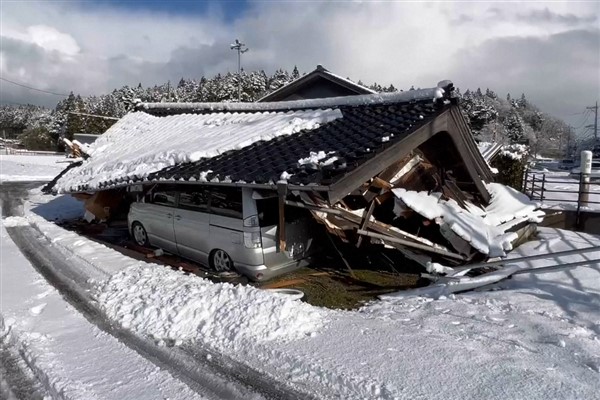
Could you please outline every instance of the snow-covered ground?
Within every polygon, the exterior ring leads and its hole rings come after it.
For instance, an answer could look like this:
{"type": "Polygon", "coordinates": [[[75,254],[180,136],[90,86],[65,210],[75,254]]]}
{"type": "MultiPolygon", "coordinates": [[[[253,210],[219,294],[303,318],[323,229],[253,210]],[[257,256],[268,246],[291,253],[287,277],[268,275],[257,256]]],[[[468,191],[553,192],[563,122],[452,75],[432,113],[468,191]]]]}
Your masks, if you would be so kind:
{"type": "Polygon", "coordinates": [[[52,179],[69,164],[64,163],[68,160],[65,156],[42,155],[12,155],[0,154],[0,182],[15,181],[48,181],[52,179]]]}
{"type": "MultiPolygon", "coordinates": [[[[2,220],[4,227],[22,224],[35,228],[86,276],[94,301],[114,324],[153,339],[159,346],[168,345],[184,349],[199,348],[228,357],[298,391],[317,398],[444,399],[484,398],[501,399],[595,399],[600,391],[600,261],[591,261],[589,265],[556,272],[518,275],[487,290],[432,298],[425,297],[393,298],[368,304],[357,311],[338,311],[318,308],[248,287],[217,284],[153,264],[132,260],[106,247],[58,227],[53,221],[55,217],[81,214],[81,204],[69,198],[41,196],[38,192],[31,197],[23,217],[2,220]]],[[[141,378],[148,362],[91,327],[75,330],[69,321],[82,319],[75,310],[66,306],[53,308],[51,298],[60,296],[34,273],[7,237],[3,237],[2,275],[2,331],[14,330],[14,348],[28,343],[29,358],[40,360],[35,374],[55,374],[63,389],[85,394],[81,398],[131,398],[113,394],[147,387],[151,394],[174,389],[180,383],[159,371],[141,378]],[[94,370],[72,355],[73,350],[92,356],[96,347],[105,353],[94,370]],[[118,370],[129,363],[140,363],[140,375],[133,371],[115,380],[118,370]],[[79,341],[73,349],[59,343],[79,341]],[[26,279],[17,279],[22,270],[28,271],[26,279]]],[[[599,236],[542,228],[539,238],[518,248],[511,256],[552,252],[600,245],[599,236]]],[[[600,259],[599,251],[531,263],[529,267],[600,259]]]]}
{"type": "MultiPolygon", "coordinates": [[[[0,229],[1,275],[1,289],[0,334],[3,348],[16,359],[22,358],[20,368],[33,376],[31,380],[43,382],[37,390],[41,394],[57,399],[193,399],[202,398],[179,381],[89,322],[62,298],[60,293],[40,276],[8,236],[5,225],[13,225],[19,221],[7,221],[0,229]]],[[[26,388],[14,388],[13,392],[22,391],[26,388]]],[[[11,377],[2,378],[10,383],[11,377]]]]}

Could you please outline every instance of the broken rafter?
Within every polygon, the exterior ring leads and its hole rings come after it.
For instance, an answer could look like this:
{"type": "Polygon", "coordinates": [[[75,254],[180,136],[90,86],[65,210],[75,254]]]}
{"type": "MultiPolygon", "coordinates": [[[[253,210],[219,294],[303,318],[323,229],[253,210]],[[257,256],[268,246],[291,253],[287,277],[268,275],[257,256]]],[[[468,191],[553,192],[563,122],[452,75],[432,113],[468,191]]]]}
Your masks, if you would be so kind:
{"type": "Polygon", "coordinates": [[[385,242],[390,242],[394,244],[399,244],[404,246],[422,250],[433,253],[441,255],[446,257],[455,259],[463,261],[467,261],[467,258],[459,254],[453,253],[447,250],[414,242],[396,237],[367,231],[359,229],[357,232],[358,234],[375,238],[379,239],[385,242]]]}
{"type": "MultiPolygon", "coordinates": [[[[413,245],[413,246],[406,245],[407,247],[411,247],[438,254],[446,254],[448,258],[466,261],[469,259],[459,254],[451,252],[447,248],[401,230],[398,228],[376,221],[368,221],[365,228],[379,232],[384,238],[394,238],[413,245]]],[[[340,217],[358,225],[363,221],[358,216],[346,210],[336,208],[341,212],[340,217]]],[[[365,230],[362,231],[364,232],[372,233],[365,230]]]]}
{"type": "MultiPolygon", "coordinates": [[[[366,228],[369,221],[374,210],[376,203],[374,199],[370,204],[368,208],[366,208],[361,221],[359,230],[363,230],[366,228]]],[[[356,243],[356,247],[358,248],[361,246],[363,237],[362,235],[361,237],[359,237],[356,243]]]]}
{"type": "Polygon", "coordinates": [[[342,214],[339,210],[326,207],[322,207],[310,205],[301,202],[288,200],[285,200],[285,204],[291,206],[299,208],[303,208],[308,210],[321,212],[328,213],[336,215],[340,215],[342,214]]]}

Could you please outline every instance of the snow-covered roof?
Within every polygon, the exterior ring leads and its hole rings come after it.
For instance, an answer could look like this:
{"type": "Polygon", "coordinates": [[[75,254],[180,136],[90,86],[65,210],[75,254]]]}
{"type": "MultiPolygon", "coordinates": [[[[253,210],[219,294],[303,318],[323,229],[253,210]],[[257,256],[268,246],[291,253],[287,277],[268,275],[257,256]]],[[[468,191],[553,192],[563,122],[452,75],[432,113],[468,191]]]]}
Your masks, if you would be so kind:
{"type": "Polygon", "coordinates": [[[477,144],[478,149],[483,157],[485,161],[489,163],[492,158],[502,149],[502,144],[494,142],[495,143],[489,142],[481,142],[477,144]]]}
{"type": "Polygon", "coordinates": [[[90,190],[98,189],[101,183],[110,180],[127,181],[131,179],[142,179],[151,173],[161,170],[166,167],[213,157],[231,150],[240,149],[258,141],[269,140],[282,135],[289,135],[304,130],[309,130],[342,117],[342,113],[337,109],[320,109],[280,112],[233,113],[229,112],[217,112],[209,114],[184,114],[160,117],[141,112],[127,114],[89,147],[90,158],[79,167],[70,170],[58,180],[55,187],[58,192],[74,191],[79,185],[85,185],[90,190]]]}
{"type": "Polygon", "coordinates": [[[272,185],[283,176],[289,178],[290,185],[318,186],[331,184],[333,175],[337,179],[399,141],[436,117],[446,106],[451,83],[444,81],[445,86],[405,92],[269,103],[141,103],[137,109],[145,111],[130,113],[117,122],[87,149],[90,158],[59,176],[52,190],[56,192],[91,191],[146,181],[177,181],[272,185]],[[330,163],[302,164],[298,160],[309,157],[311,152],[331,154],[330,163]],[[372,118],[375,108],[379,124],[372,118]]]}

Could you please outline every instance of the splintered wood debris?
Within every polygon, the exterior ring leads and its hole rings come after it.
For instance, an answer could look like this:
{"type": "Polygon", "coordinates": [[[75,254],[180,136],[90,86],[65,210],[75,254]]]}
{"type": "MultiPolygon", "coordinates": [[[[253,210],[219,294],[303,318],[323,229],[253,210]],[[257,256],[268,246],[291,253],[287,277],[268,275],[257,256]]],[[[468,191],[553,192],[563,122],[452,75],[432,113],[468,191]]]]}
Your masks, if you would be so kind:
{"type": "Polygon", "coordinates": [[[406,257],[424,266],[430,272],[438,273],[445,271],[441,265],[456,266],[479,262],[495,257],[504,257],[514,244],[521,241],[523,232],[530,234],[536,229],[523,229],[543,220],[543,212],[525,196],[510,188],[495,183],[485,184],[491,198],[488,203],[478,190],[477,186],[465,171],[467,167],[455,156],[447,156],[428,145],[416,149],[408,155],[362,185],[335,204],[330,204],[325,196],[315,192],[294,192],[295,200],[286,200],[287,205],[309,209],[319,223],[323,224],[329,233],[357,246],[381,245],[398,250],[406,257]]]}

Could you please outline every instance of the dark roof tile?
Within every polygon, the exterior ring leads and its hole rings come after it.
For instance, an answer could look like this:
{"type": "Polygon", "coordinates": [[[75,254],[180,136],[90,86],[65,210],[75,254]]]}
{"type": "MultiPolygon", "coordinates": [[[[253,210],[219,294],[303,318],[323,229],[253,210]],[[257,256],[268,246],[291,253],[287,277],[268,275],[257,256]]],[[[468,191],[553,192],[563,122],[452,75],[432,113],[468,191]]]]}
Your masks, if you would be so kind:
{"type": "Polygon", "coordinates": [[[347,173],[433,119],[445,108],[428,101],[400,104],[386,104],[339,107],[344,117],[309,131],[303,131],[293,135],[278,137],[268,142],[257,142],[242,149],[229,151],[212,158],[165,168],[148,176],[149,180],[165,180],[198,178],[202,172],[213,171],[205,176],[208,181],[216,178],[221,181],[228,177],[234,182],[239,181],[267,184],[276,182],[284,171],[293,175],[287,179],[290,183],[306,185],[310,184],[329,185],[339,179],[347,173]],[[332,154],[327,157],[336,156],[339,160],[330,165],[298,164],[299,160],[319,151],[332,154]]]}

